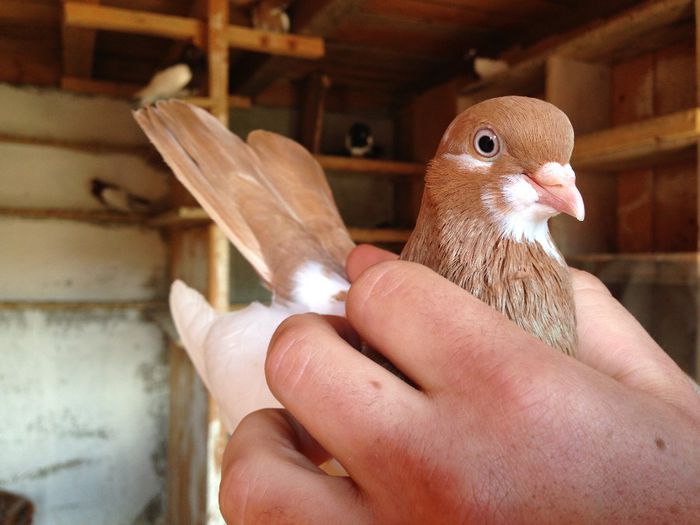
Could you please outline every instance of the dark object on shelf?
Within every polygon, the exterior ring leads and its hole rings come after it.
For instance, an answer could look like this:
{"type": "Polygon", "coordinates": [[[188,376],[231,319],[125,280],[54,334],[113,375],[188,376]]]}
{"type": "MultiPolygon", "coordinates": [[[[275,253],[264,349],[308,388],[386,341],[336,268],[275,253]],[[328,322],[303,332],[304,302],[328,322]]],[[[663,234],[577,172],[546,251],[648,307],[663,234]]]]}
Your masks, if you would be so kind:
{"type": "Polygon", "coordinates": [[[345,138],[345,147],[348,153],[353,157],[367,157],[371,156],[374,144],[374,138],[371,129],[367,124],[360,122],[355,122],[349,129],[345,138]]]}
{"type": "Polygon", "coordinates": [[[32,503],[27,499],[19,495],[0,490],[0,525],[30,525],[33,521],[33,516],[34,508],[32,503]]]}

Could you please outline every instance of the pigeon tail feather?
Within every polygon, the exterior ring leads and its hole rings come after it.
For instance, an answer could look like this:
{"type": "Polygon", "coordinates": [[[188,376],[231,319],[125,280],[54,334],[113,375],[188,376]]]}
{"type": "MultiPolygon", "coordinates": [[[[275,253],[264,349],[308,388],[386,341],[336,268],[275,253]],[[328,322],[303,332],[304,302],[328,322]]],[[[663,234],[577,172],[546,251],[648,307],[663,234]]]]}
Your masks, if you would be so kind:
{"type": "Polygon", "coordinates": [[[210,388],[205,361],[205,343],[207,335],[214,324],[220,316],[209,304],[202,295],[179,280],[175,280],[171,287],[169,299],[170,309],[177,331],[181,338],[182,342],[200,377],[207,387],[210,388]]]}

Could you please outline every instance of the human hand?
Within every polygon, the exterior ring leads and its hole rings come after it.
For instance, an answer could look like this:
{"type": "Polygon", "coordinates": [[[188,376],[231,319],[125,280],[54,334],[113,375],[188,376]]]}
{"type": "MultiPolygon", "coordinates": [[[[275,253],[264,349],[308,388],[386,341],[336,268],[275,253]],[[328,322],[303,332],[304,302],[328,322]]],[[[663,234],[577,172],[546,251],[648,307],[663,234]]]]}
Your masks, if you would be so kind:
{"type": "Polygon", "coordinates": [[[700,401],[687,378],[596,279],[582,272],[573,272],[579,335],[578,361],[554,351],[479,301],[426,268],[403,262],[383,262],[358,275],[369,262],[377,262],[386,256],[362,246],[348,260],[348,274],[354,282],[347,300],[347,320],[310,315],[296,316],[281,325],[271,343],[266,367],[270,388],[294,417],[285,411],[267,410],[248,415],[234,434],[225,453],[220,500],[228,523],[308,523],[617,522],[690,522],[700,514],[700,401]],[[418,388],[410,386],[353,350],[360,338],[389,358],[418,388]],[[329,476],[315,466],[332,456],[338,459],[349,473],[349,478],[329,476]]]}

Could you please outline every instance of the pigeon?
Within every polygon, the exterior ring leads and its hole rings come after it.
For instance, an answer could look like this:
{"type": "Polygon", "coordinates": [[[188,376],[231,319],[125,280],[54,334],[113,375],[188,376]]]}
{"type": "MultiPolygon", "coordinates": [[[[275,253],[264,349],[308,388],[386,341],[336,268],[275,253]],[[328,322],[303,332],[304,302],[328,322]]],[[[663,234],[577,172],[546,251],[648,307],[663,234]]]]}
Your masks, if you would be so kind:
{"type": "Polygon", "coordinates": [[[184,96],[196,91],[201,83],[206,65],[206,56],[202,50],[192,44],[188,44],[183,50],[179,59],[173,64],[155,73],[146,86],[134,94],[134,98],[138,100],[138,105],[142,107],[152,104],[159,100],[184,96]]]}
{"type": "Polygon", "coordinates": [[[374,138],[371,130],[367,124],[360,122],[355,122],[349,129],[345,137],[345,150],[353,157],[368,157],[372,152],[374,144],[374,138]]]}
{"type": "MultiPolygon", "coordinates": [[[[225,429],[232,432],[243,417],[256,409],[280,406],[265,383],[264,364],[268,343],[276,327],[291,314],[307,312],[342,315],[349,284],[344,271],[345,260],[354,245],[341,219],[320,165],[308,151],[290,139],[258,129],[243,141],[204,110],[173,99],[136,112],[136,120],[177,176],[255,269],[274,297],[268,306],[256,302],[237,312],[217,313],[199,293],[177,280],[171,288],[170,305],[175,325],[197,371],[219,405],[225,429]]],[[[426,186],[417,225],[400,258],[424,264],[474,294],[559,351],[573,355],[576,343],[572,287],[565,261],[550,237],[546,220],[562,212],[583,220],[583,205],[569,161],[573,146],[573,130],[565,114],[547,102],[524,97],[503,97],[479,103],[459,115],[447,129],[426,173],[426,186]]]]}
{"type": "Polygon", "coordinates": [[[281,33],[289,33],[291,24],[289,17],[285,10],[289,7],[290,0],[260,0],[251,7],[251,12],[252,24],[254,28],[269,31],[281,33]]]}
{"type": "Polygon", "coordinates": [[[98,178],[90,179],[90,193],[101,203],[103,207],[109,210],[127,214],[146,214],[153,211],[153,202],[149,199],[132,193],[123,187],[118,185],[98,178]]]}

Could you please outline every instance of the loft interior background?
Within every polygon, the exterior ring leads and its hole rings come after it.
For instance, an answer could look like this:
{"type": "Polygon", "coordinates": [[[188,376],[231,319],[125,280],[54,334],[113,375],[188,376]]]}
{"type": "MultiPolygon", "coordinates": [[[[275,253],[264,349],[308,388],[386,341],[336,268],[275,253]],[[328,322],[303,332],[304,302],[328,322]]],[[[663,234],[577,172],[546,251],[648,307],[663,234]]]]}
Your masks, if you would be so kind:
{"type": "Polygon", "coordinates": [[[200,90],[189,99],[211,110],[239,134],[263,127],[298,139],[314,151],[328,172],[341,212],[356,239],[400,249],[415,216],[423,169],[446,125],[460,109],[490,96],[521,94],[549,99],[568,113],[578,134],[573,164],[587,205],[586,223],[558,220],[551,227],[570,264],[597,273],[684,369],[697,377],[698,119],[696,2],[685,0],[622,1],[526,0],[296,0],[289,3],[290,34],[270,33],[252,29],[251,0],[168,1],[162,0],[1,0],[0,7],[0,353],[4,364],[0,369],[0,489],[22,494],[34,502],[36,523],[217,523],[216,480],[222,437],[216,413],[172,333],[165,301],[171,278],[184,277],[222,308],[265,296],[250,268],[227,244],[173,178],[131,120],[132,96],[156,71],[176,61],[192,38],[204,47],[209,66],[200,90]],[[90,193],[94,179],[120,186],[152,203],[144,210],[126,213],[106,207],[90,193]],[[344,153],[345,133],[358,120],[370,125],[380,149],[373,159],[350,159],[344,153]],[[476,64],[476,58],[502,58],[501,72],[489,77],[476,64]],[[227,23],[211,24],[212,16],[228,10],[227,23]]]}

